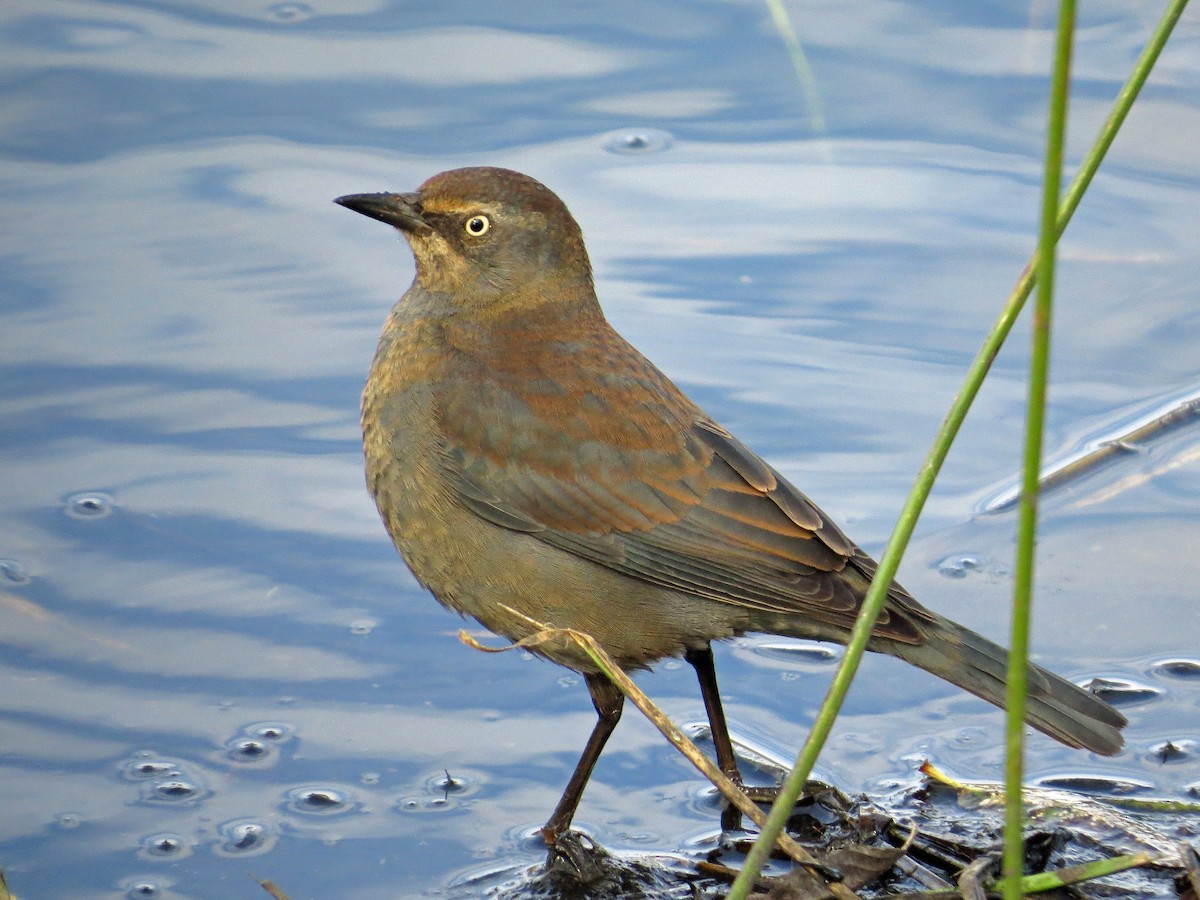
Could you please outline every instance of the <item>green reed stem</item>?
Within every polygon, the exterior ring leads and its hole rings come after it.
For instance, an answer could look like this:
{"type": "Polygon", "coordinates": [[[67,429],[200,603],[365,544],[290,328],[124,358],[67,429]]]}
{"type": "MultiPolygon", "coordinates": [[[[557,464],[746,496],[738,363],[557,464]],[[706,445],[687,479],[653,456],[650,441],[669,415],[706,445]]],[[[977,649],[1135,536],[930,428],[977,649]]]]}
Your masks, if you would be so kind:
{"type": "Polygon", "coordinates": [[[1059,204],[1075,20],[1075,0],[1060,0],[1044,162],[1039,240],[1036,269],[1038,293],[1034,309],[1021,499],[1018,529],[1006,694],[1005,821],[1003,865],[1003,889],[1006,900],[1022,900],[1023,824],[1024,725],[1027,696],[1027,676],[1034,575],[1038,499],[1048,379],[1059,204]]]}
{"type": "MultiPolygon", "coordinates": [[[[728,900],[745,900],[753,887],[807,780],[843,703],[895,574],[935,479],[985,377],[1034,286],[1039,253],[1033,254],[971,365],[919,471],[886,546],[842,660],[807,738],[760,835],[730,890],[728,900]]],[[[1061,236],[1127,116],[1189,0],[1171,0],[1115,101],[1112,109],[1062,200],[1056,219],[1056,236],[1061,236]]]]}

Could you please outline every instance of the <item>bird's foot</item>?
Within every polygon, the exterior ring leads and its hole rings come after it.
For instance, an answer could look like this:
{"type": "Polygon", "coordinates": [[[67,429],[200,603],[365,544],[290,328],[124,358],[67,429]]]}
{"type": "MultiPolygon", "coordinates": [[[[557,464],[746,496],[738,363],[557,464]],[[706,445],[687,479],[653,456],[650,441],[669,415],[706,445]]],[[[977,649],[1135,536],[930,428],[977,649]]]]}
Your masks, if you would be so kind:
{"type": "Polygon", "coordinates": [[[548,847],[548,852],[545,867],[547,876],[556,879],[566,879],[588,887],[613,878],[615,864],[610,854],[589,836],[578,831],[569,830],[555,834],[544,828],[542,832],[548,847]]]}

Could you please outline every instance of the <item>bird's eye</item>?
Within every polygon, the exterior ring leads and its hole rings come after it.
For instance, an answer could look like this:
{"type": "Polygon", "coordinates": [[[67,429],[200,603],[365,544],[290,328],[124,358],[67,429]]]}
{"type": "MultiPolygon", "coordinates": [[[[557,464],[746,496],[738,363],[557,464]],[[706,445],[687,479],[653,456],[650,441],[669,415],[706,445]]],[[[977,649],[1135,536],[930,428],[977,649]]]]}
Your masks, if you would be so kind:
{"type": "Polygon", "coordinates": [[[474,237],[479,237],[485,234],[490,228],[490,221],[487,216],[479,215],[475,215],[466,220],[465,225],[465,229],[468,234],[474,237]]]}

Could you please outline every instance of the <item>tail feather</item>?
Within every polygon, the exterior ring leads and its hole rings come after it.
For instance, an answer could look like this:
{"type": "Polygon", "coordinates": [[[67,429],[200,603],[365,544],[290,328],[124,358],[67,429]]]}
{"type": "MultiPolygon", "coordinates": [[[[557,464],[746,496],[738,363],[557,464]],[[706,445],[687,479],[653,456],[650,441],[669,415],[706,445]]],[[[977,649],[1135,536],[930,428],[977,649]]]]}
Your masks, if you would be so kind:
{"type": "MultiPolygon", "coordinates": [[[[927,639],[920,644],[906,644],[890,641],[873,642],[872,648],[898,657],[940,677],[1001,708],[1005,707],[1008,651],[985,638],[949,620],[939,617],[936,624],[925,628],[927,639]]],[[[1103,755],[1114,755],[1121,750],[1124,741],[1119,729],[1128,723],[1124,716],[1094,694],[1038,666],[1029,664],[1026,721],[1040,731],[1069,746],[1088,749],[1103,755]]]]}

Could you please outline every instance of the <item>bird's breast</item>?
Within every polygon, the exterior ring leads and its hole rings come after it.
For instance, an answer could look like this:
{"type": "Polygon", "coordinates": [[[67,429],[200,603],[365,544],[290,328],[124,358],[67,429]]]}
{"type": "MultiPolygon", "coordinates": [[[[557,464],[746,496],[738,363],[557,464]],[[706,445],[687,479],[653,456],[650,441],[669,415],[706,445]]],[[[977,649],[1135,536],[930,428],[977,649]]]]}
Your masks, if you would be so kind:
{"type": "MultiPolygon", "coordinates": [[[[492,631],[515,640],[530,636],[535,622],[587,631],[624,664],[639,665],[711,638],[727,637],[744,627],[747,614],[742,609],[668,591],[627,576],[474,512],[464,500],[464,478],[471,482],[470,492],[494,493],[503,502],[520,498],[550,526],[572,531],[618,528],[605,513],[592,527],[571,504],[553,501],[576,496],[583,481],[633,508],[651,507],[671,519],[670,498],[659,497],[643,479],[670,485],[684,507],[698,498],[689,485],[703,459],[680,436],[684,428],[662,424],[662,411],[640,426],[627,403],[650,410],[657,388],[645,393],[637,372],[587,385],[589,373],[568,377],[545,366],[527,366],[523,379],[510,367],[486,364],[480,356],[459,352],[444,341],[444,330],[398,316],[388,324],[364,391],[362,414],[367,483],[392,539],[414,575],[445,606],[476,619],[492,631]],[[650,446],[651,429],[665,427],[672,438],[662,447],[650,446]],[[544,498],[525,494],[518,485],[540,485],[551,491],[544,498]]],[[[537,651],[584,672],[593,664],[576,651],[546,646],[537,651]]],[[[612,502],[583,513],[611,511],[612,502]]]]}
{"type": "Polygon", "coordinates": [[[440,581],[439,570],[451,566],[459,541],[455,535],[459,513],[440,462],[446,450],[441,432],[438,387],[444,378],[445,354],[439,346],[436,328],[423,319],[404,316],[403,303],[394,310],[384,330],[362,395],[361,419],[367,485],[392,540],[415,575],[426,587],[440,581]]]}

